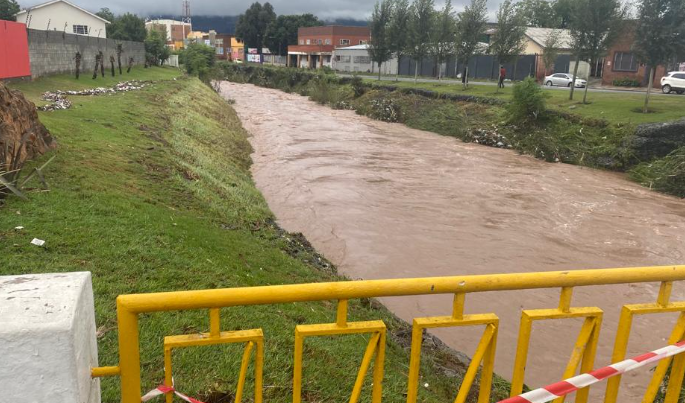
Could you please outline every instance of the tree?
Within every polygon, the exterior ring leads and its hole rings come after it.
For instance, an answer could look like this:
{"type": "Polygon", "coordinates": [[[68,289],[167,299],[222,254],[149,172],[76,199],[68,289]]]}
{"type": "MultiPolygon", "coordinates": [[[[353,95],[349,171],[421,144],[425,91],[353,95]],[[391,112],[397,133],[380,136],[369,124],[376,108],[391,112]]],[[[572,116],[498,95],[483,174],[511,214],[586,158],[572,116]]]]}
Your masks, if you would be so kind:
{"type": "Polygon", "coordinates": [[[382,0],[376,3],[369,24],[371,39],[369,43],[368,52],[371,60],[378,65],[378,80],[381,81],[381,67],[382,63],[387,62],[392,56],[388,32],[388,28],[392,13],[392,5],[391,0],[382,0]]]}
{"type": "Polygon", "coordinates": [[[126,14],[116,17],[108,27],[108,37],[112,39],[141,42],[145,41],[147,34],[145,26],[145,22],[142,18],[130,13],[126,13],[126,14]]]}
{"type": "Polygon", "coordinates": [[[589,6],[589,0],[574,0],[571,9],[571,18],[569,22],[569,26],[571,39],[571,46],[572,54],[575,58],[575,64],[573,74],[573,81],[570,85],[569,100],[572,100],[575,92],[575,79],[576,79],[580,61],[586,59],[586,55],[585,51],[588,40],[588,31],[587,24],[584,22],[586,13],[589,6]]]}
{"type": "MultiPolygon", "coordinates": [[[[581,0],[578,5],[586,9],[582,11],[583,18],[575,24],[582,27],[585,32],[585,42],[583,43],[584,55],[591,65],[606,54],[619,35],[622,30],[622,24],[627,13],[627,8],[623,7],[620,0],[581,0]]],[[[583,99],[583,103],[587,103],[588,86],[586,84],[583,99]]]]}
{"type": "MultiPolygon", "coordinates": [[[[522,17],[515,9],[515,7],[510,0],[505,0],[499,7],[497,14],[497,21],[490,48],[490,52],[496,56],[499,64],[502,65],[516,59],[525,49],[524,37],[526,28],[522,17]]],[[[501,70],[497,77],[501,80],[501,70]]],[[[499,93],[499,85],[497,91],[499,93]]]]}
{"type": "Polygon", "coordinates": [[[554,28],[559,25],[558,17],[556,15],[552,4],[546,0],[523,0],[515,4],[516,11],[524,18],[526,26],[537,27],[554,28]]]}
{"type": "Polygon", "coordinates": [[[170,52],[169,48],[166,45],[166,37],[158,30],[151,30],[144,42],[146,54],[146,58],[156,65],[162,64],[165,60],[169,58],[170,52]]]}
{"type": "Polygon", "coordinates": [[[16,14],[20,11],[20,7],[16,0],[0,0],[0,20],[16,21],[16,14]]]}
{"type": "Polygon", "coordinates": [[[312,14],[302,14],[300,15],[280,15],[268,25],[265,34],[264,41],[264,45],[269,48],[271,52],[282,56],[287,55],[287,49],[289,45],[297,45],[298,28],[305,27],[321,26],[325,23],[312,14]]]}
{"type": "Polygon", "coordinates": [[[407,53],[415,62],[415,77],[414,81],[416,84],[418,76],[419,64],[428,55],[428,48],[431,42],[432,33],[434,26],[434,5],[433,0],[415,0],[411,7],[409,26],[407,49],[407,53]]]}
{"type": "Polygon", "coordinates": [[[655,70],[657,66],[665,64],[685,48],[685,2],[681,0],[642,0],[638,6],[638,23],[636,31],[634,48],[640,61],[649,66],[649,81],[644,103],[643,112],[647,114],[650,93],[653,85],[655,70]]]}
{"type": "Polygon", "coordinates": [[[561,28],[565,29],[569,26],[571,18],[573,4],[575,0],[555,0],[552,4],[552,8],[554,12],[555,18],[557,22],[557,28],[561,28]]]}
{"type": "Polygon", "coordinates": [[[262,6],[259,2],[255,2],[244,13],[239,16],[236,28],[236,37],[244,42],[245,60],[247,60],[248,47],[257,48],[261,50],[264,46],[265,34],[269,25],[277,18],[272,5],[267,2],[262,6]]]}
{"type": "Polygon", "coordinates": [[[96,13],[96,15],[110,22],[110,24],[114,22],[116,18],[114,14],[112,13],[110,9],[105,7],[106,8],[101,8],[99,12],[96,13]]]}
{"type": "Polygon", "coordinates": [[[549,71],[554,72],[554,65],[557,58],[559,52],[559,48],[561,41],[561,30],[554,29],[549,32],[544,41],[544,52],[542,56],[545,69],[545,75],[549,71]]]}
{"type": "Polygon", "coordinates": [[[429,50],[430,54],[434,57],[436,62],[438,79],[441,79],[441,65],[450,55],[454,54],[455,38],[455,22],[454,15],[451,4],[451,0],[447,0],[442,10],[438,12],[435,12],[434,21],[435,26],[431,40],[429,50]]]}
{"type": "Polygon", "coordinates": [[[468,84],[468,64],[470,60],[478,51],[478,47],[482,37],[485,33],[487,20],[487,0],[471,0],[471,3],[465,7],[464,11],[458,14],[456,24],[456,44],[455,51],[457,56],[457,60],[461,61],[466,67],[466,78],[463,80],[465,88],[468,84]]]}
{"type": "Polygon", "coordinates": [[[407,32],[408,32],[410,16],[410,6],[408,0],[395,0],[393,6],[393,10],[388,29],[389,43],[391,51],[397,59],[397,66],[396,81],[398,80],[401,57],[405,54],[407,48],[408,38],[407,32]]]}

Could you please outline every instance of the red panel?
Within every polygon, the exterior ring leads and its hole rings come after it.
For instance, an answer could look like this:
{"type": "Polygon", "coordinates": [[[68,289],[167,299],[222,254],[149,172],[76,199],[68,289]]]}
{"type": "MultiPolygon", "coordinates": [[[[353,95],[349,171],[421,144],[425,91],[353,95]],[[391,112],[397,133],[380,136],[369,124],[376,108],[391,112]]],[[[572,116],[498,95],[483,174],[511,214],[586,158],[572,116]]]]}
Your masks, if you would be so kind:
{"type": "Polygon", "coordinates": [[[30,67],[27,32],[25,24],[0,20],[0,79],[8,78],[31,76],[30,67]]]}

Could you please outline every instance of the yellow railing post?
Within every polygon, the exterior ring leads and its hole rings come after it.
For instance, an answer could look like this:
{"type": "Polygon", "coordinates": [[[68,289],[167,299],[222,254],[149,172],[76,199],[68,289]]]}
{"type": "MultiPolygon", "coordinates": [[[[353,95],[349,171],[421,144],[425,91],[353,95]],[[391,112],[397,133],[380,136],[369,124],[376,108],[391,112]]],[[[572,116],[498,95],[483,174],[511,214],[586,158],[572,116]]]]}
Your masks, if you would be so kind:
{"type": "Polygon", "coordinates": [[[141,394],[140,363],[139,348],[138,315],[128,310],[121,302],[121,296],[117,300],[118,337],[119,345],[119,365],[121,372],[121,398],[123,403],[139,403],[141,394]]]}

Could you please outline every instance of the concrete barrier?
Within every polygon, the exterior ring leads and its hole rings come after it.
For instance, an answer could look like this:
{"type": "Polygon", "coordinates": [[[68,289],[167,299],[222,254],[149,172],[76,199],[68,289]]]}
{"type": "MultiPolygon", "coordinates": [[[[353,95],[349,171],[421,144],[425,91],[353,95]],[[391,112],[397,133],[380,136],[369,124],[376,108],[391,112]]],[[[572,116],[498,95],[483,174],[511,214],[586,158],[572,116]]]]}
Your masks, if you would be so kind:
{"type": "Polygon", "coordinates": [[[91,275],[87,272],[72,273],[0,276],[0,401],[16,403],[50,402],[55,403],[100,403],[100,380],[90,378],[90,368],[98,366],[95,317],[91,275]]]}

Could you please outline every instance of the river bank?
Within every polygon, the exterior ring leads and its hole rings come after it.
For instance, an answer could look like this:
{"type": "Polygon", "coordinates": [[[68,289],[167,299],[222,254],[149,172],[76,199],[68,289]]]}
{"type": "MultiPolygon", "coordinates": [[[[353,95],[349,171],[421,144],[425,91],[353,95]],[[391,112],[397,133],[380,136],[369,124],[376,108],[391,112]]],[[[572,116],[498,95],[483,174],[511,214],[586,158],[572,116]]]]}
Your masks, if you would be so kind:
{"type": "MultiPolygon", "coordinates": [[[[274,225],[274,216],[253,181],[250,172],[252,149],[236,112],[209,87],[170,68],[134,69],[126,79],[150,80],[155,83],[137,91],[97,97],[73,97],[71,109],[39,113],[39,117],[59,143],[59,149],[28,165],[26,170],[56,156],[45,173],[50,192],[29,192],[29,202],[10,197],[0,209],[0,275],[91,270],[93,274],[100,365],[116,365],[118,359],[115,300],[120,294],[343,280],[333,266],[313,249],[303,236],[286,232],[274,225]],[[33,237],[45,240],[43,248],[30,244],[33,237]]],[[[265,335],[265,401],[291,402],[294,325],[335,322],[336,307],[333,302],[222,309],[223,330],[263,328],[265,335]]],[[[305,391],[310,401],[346,401],[349,395],[368,340],[362,336],[307,342],[305,353],[305,391]]],[[[233,399],[242,353],[237,346],[185,349],[174,353],[174,378],[180,390],[209,403],[233,399]]],[[[150,390],[164,379],[162,341],[166,335],[199,333],[208,329],[207,311],[145,315],[140,324],[143,389],[150,390]]],[[[383,319],[389,330],[384,386],[384,401],[404,402],[408,356],[406,325],[372,300],[350,301],[350,320],[383,319]]],[[[450,349],[428,338],[422,368],[421,401],[442,402],[453,400],[465,368],[450,349]]],[[[115,85],[115,77],[96,81],[57,76],[14,85],[37,104],[45,91],[86,89],[94,85],[115,85]]],[[[119,402],[119,379],[104,378],[102,402],[119,402]]],[[[496,384],[494,399],[506,396],[506,388],[496,384]]],[[[250,377],[245,391],[253,390],[250,377]]]]}
{"type": "MultiPolygon", "coordinates": [[[[402,123],[410,127],[458,138],[464,141],[502,148],[510,148],[549,162],[560,162],[627,173],[630,178],[646,187],[685,198],[685,164],[681,163],[685,156],[685,141],[674,139],[668,132],[662,133],[660,128],[646,130],[650,138],[636,136],[637,126],[628,119],[606,119],[575,114],[573,110],[550,109],[546,117],[536,124],[521,127],[507,123],[505,113],[506,99],[478,91],[461,92],[440,84],[386,83],[377,84],[357,78],[344,78],[297,69],[221,63],[221,77],[235,82],[249,83],[308,96],[313,100],[336,109],[351,109],[362,115],[381,121],[402,123]],[[658,154],[651,153],[651,148],[660,149],[658,154]]],[[[673,130],[679,131],[684,122],[673,130]]],[[[597,108],[597,106],[583,106],[583,108],[597,108]]]]}

